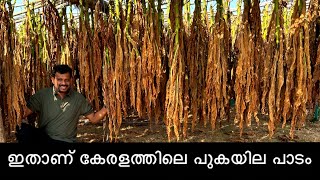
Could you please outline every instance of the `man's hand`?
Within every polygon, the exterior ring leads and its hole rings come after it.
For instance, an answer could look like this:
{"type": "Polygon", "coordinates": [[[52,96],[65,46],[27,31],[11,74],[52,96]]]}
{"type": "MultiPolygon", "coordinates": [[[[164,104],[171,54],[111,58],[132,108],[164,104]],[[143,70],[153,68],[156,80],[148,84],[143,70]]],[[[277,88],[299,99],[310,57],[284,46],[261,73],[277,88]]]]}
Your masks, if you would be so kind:
{"type": "Polygon", "coordinates": [[[25,106],[23,109],[24,114],[23,115],[22,119],[26,119],[27,117],[33,113],[32,110],[25,106]]]}

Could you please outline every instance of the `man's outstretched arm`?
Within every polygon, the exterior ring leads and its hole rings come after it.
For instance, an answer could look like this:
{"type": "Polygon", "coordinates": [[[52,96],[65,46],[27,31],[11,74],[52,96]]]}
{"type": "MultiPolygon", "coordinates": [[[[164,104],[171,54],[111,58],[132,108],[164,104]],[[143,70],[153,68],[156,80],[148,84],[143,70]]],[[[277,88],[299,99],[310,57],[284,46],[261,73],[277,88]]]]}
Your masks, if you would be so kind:
{"type": "Polygon", "coordinates": [[[88,118],[90,122],[94,123],[94,124],[99,122],[100,121],[105,117],[107,113],[107,109],[104,107],[102,109],[97,112],[93,113],[90,114],[85,117],[88,118]]]}

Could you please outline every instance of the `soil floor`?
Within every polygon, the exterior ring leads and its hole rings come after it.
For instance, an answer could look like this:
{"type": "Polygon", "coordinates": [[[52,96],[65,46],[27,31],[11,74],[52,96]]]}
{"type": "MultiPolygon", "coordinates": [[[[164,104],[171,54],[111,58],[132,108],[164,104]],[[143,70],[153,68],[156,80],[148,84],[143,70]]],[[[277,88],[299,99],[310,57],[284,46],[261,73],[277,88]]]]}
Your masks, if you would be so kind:
{"type": "MultiPolygon", "coordinates": [[[[281,125],[277,126],[274,135],[270,138],[268,130],[268,116],[259,116],[260,121],[259,125],[253,120],[250,127],[245,126],[241,138],[240,133],[239,126],[233,123],[234,116],[231,115],[230,122],[224,121],[220,123],[213,131],[208,123],[206,128],[202,123],[197,124],[193,132],[191,132],[191,122],[188,126],[188,134],[187,138],[182,139],[178,142],[320,142],[320,121],[311,122],[312,114],[308,114],[304,127],[297,127],[294,133],[294,139],[290,138],[289,134],[291,126],[291,121],[287,122],[285,127],[281,129],[281,125]]],[[[158,124],[152,123],[145,119],[141,119],[132,114],[129,118],[123,120],[118,138],[118,142],[139,142],[143,143],[146,142],[169,142],[167,136],[166,127],[163,122],[159,122],[158,124]]],[[[100,143],[109,142],[104,139],[107,139],[109,132],[107,125],[102,123],[93,125],[86,120],[80,120],[78,128],[78,141],[90,143],[95,142],[100,143]]],[[[170,142],[177,142],[176,139],[170,142]]]]}
{"type": "MultiPolygon", "coordinates": [[[[188,136],[185,138],[181,138],[179,142],[320,142],[320,120],[311,122],[312,114],[308,114],[304,127],[297,127],[294,133],[294,139],[290,138],[289,134],[291,126],[291,121],[287,122],[285,127],[281,129],[281,124],[277,126],[274,135],[270,138],[268,130],[268,116],[263,115],[259,115],[260,122],[258,126],[254,119],[250,127],[244,126],[243,133],[240,138],[240,133],[239,126],[233,123],[234,113],[232,110],[230,121],[223,121],[217,124],[216,129],[212,130],[209,122],[206,127],[200,123],[197,124],[193,132],[191,132],[191,119],[188,125],[188,136]]],[[[162,121],[156,124],[145,119],[138,118],[136,115],[132,114],[127,118],[123,120],[117,142],[139,142],[143,143],[148,142],[169,142],[167,137],[166,126],[162,121]]],[[[109,131],[106,123],[91,124],[87,119],[80,119],[78,126],[78,130],[77,141],[83,143],[102,143],[109,142],[108,140],[109,131]]],[[[7,142],[16,142],[15,133],[13,131],[7,139],[7,142]]],[[[174,138],[171,142],[177,142],[174,138]]]]}

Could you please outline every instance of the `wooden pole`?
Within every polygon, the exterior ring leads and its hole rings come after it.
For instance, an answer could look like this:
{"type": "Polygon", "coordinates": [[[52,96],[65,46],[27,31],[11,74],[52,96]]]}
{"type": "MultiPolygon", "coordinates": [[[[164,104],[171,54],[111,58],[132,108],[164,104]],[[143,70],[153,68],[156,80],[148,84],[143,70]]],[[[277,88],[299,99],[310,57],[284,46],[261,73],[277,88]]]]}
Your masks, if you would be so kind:
{"type": "Polygon", "coordinates": [[[5,143],[6,141],[5,135],[4,122],[2,118],[2,110],[0,106],[0,143],[5,143]]]}

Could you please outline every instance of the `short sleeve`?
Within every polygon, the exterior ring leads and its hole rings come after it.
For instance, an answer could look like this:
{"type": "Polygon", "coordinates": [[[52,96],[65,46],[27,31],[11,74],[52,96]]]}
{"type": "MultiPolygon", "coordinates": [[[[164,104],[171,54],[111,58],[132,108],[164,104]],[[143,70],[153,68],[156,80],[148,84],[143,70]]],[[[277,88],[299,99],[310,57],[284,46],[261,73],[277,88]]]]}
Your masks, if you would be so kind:
{"type": "Polygon", "coordinates": [[[34,112],[37,112],[35,111],[39,112],[41,108],[41,94],[42,93],[38,92],[36,93],[30,97],[30,98],[27,102],[27,107],[34,112]]]}
{"type": "Polygon", "coordinates": [[[94,112],[93,108],[89,102],[85,99],[84,99],[82,104],[81,105],[81,115],[86,116],[94,112]]]}

